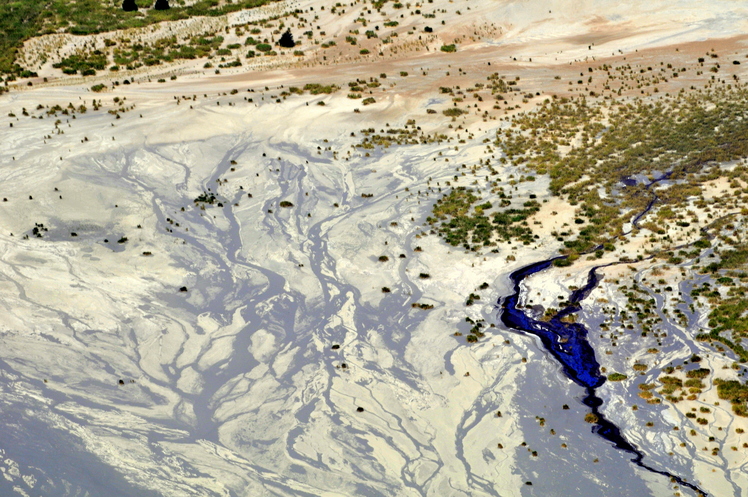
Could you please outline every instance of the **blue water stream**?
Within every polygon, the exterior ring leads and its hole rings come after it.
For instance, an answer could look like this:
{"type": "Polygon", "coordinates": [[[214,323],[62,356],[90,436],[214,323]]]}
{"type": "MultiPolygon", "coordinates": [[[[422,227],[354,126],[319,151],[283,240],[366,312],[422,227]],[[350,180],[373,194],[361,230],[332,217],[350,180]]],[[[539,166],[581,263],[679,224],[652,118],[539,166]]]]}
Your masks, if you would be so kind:
{"type": "Polygon", "coordinates": [[[548,322],[536,320],[523,312],[518,306],[522,281],[529,276],[548,268],[558,257],[528,265],[512,273],[510,277],[514,285],[514,292],[503,300],[501,319],[507,327],[539,337],[545,349],[559,361],[566,376],[585,389],[586,395],[582,401],[598,419],[593,425],[593,432],[610,442],[618,449],[634,455],[631,461],[638,466],[646,470],[669,478],[680,485],[691,489],[701,496],[707,496],[705,492],[698,487],[666,471],[658,470],[643,463],[644,454],[626,440],[616,425],[608,420],[600,411],[603,401],[595,392],[607,379],[601,374],[594,350],[587,340],[588,330],[581,324],[564,322],[561,319],[580,310],[580,303],[598,283],[600,278],[595,271],[604,266],[598,266],[591,269],[585,286],[573,292],[569,298],[568,305],[548,322]]]}
{"type": "MultiPolygon", "coordinates": [[[[604,401],[597,396],[596,390],[607,380],[602,374],[593,349],[587,339],[588,330],[581,324],[561,321],[563,318],[579,311],[581,303],[596,286],[600,280],[596,270],[604,266],[593,267],[589,272],[585,286],[572,292],[566,307],[559,312],[548,322],[537,320],[524,313],[519,303],[522,281],[529,276],[544,270],[551,266],[554,260],[565,258],[565,255],[534,263],[517,270],[510,275],[514,292],[503,299],[502,306],[501,320],[507,327],[537,336],[541,341],[544,347],[562,366],[565,375],[577,384],[585,388],[586,395],[582,401],[596,417],[592,431],[618,448],[633,455],[632,462],[642,469],[667,477],[673,482],[693,490],[701,497],[708,494],[695,485],[666,471],[655,469],[643,463],[644,454],[624,438],[616,425],[607,419],[599,410],[604,401]]],[[[657,200],[656,195],[649,203],[643,212],[635,217],[633,225],[649,210],[657,200]]],[[[670,177],[670,172],[647,184],[648,188],[660,180],[670,177]]]]}

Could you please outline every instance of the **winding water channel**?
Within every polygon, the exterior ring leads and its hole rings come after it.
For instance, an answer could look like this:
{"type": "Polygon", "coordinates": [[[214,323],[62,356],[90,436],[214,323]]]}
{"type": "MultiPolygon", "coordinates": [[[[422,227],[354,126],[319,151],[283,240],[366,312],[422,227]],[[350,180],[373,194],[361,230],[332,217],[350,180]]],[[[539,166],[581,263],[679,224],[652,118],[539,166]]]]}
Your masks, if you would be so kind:
{"type": "Polygon", "coordinates": [[[579,311],[581,301],[585,299],[598,283],[600,279],[596,272],[601,266],[594,267],[589,271],[586,285],[570,294],[569,305],[547,322],[536,320],[524,312],[519,305],[522,288],[522,281],[529,276],[549,268],[558,257],[528,265],[512,273],[510,277],[514,286],[514,292],[503,300],[501,319],[507,327],[537,336],[550,354],[559,361],[566,376],[585,389],[586,394],[582,402],[587,406],[596,417],[592,431],[619,449],[633,455],[632,462],[643,469],[669,478],[674,482],[693,490],[699,495],[709,495],[696,485],[685,481],[681,478],[666,471],[655,469],[643,462],[644,454],[632,444],[626,440],[617,426],[606,418],[600,411],[603,401],[595,392],[607,379],[602,375],[593,349],[587,339],[588,330],[582,324],[563,322],[562,318],[579,311]]]}
{"type": "MultiPolygon", "coordinates": [[[[606,382],[606,377],[601,374],[594,350],[587,339],[588,331],[582,324],[563,322],[563,318],[575,313],[581,309],[580,304],[598,284],[600,280],[596,270],[619,263],[613,263],[592,267],[587,276],[587,282],[583,287],[573,291],[569,297],[567,306],[559,312],[548,322],[537,320],[521,310],[523,306],[518,306],[522,289],[522,281],[532,275],[548,268],[558,259],[563,259],[567,256],[559,256],[547,260],[536,262],[521,268],[511,274],[510,278],[513,284],[513,293],[503,299],[501,320],[509,328],[534,335],[540,338],[544,348],[560,363],[566,376],[585,389],[586,395],[582,401],[596,417],[592,431],[619,449],[635,456],[630,460],[640,468],[669,478],[674,482],[691,489],[701,496],[708,495],[704,490],[666,471],[656,469],[643,462],[644,454],[626,439],[621,433],[620,428],[607,419],[600,411],[603,401],[597,394],[597,389],[606,382]]],[[[632,226],[637,226],[638,221],[652,209],[658,198],[655,193],[644,209],[632,219],[632,226]]],[[[672,170],[650,181],[645,185],[648,191],[659,182],[671,178],[672,170]]],[[[625,186],[632,186],[624,179],[625,186]]]]}

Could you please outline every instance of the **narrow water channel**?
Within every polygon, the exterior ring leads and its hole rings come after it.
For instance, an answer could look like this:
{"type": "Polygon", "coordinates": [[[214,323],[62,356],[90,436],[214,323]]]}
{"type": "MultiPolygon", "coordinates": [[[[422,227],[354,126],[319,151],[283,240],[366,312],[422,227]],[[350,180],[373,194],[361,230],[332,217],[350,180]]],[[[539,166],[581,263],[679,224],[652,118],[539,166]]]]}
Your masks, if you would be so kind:
{"type": "Polygon", "coordinates": [[[586,395],[582,401],[596,417],[592,431],[619,449],[633,455],[631,462],[643,469],[669,478],[672,482],[694,490],[699,497],[709,495],[696,485],[685,481],[681,478],[666,471],[654,469],[643,462],[644,454],[632,444],[627,441],[617,426],[606,418],[600,411],[603,401],[595,392],[607,379],[602,375],[593,349],[587,339],[588,331],[581,323],[565,323],[562,318],[580,311],[580,302],[585,299],[598,283],[600,278],[595,271],[603,266],[594,267],[589,271],[586,285],[572,293],[568,301],[568,305],[548,322],[536,320],[519,308],[522,281],[529,276],[546,269],[552,265],[553,261],[560,257],[534,263],[519,269],[510,275],[514,288],[513,293],[503,299],[501,317],[502,322],[509,328],[537,336],[541,341],[545,349],[561,364],[565,375],[585,389],[586,395]]]}

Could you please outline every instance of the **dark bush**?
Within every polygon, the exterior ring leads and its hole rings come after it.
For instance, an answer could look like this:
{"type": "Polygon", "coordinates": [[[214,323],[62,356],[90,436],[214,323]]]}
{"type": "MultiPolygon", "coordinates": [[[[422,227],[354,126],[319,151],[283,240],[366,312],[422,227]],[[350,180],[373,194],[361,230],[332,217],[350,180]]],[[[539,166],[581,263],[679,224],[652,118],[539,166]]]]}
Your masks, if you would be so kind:
{"type": "Polygon", "coordinates": [[[284,32],[279,41],[279,45],[284,48],[292,48],[295,46],[295,42],[293,36],[290,31],[290,29],[288,29],[284,32]]]}

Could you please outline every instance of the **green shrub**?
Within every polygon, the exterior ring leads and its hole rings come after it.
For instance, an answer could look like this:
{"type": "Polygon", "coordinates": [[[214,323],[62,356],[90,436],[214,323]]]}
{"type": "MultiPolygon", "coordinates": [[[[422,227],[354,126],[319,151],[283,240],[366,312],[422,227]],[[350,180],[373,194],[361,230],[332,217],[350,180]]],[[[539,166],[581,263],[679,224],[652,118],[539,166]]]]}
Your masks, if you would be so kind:
{"type": "Polygon", "coordinates": [[[702,368],[701,368],[693,370],[687,371],[686,376],[689,378],[701,379],[705,378],[710,374],[711,370],[710,369],[702,368]]]}
{"type": "Polygon", "coordinates": [[[464,110],[456,107],[446,109],[442,111],[443,114],[448,117],[457,117],[463,114],[467,113],[468,112],[464,110]]]}
{"type": "Polygon", "coordinates": [[[219,65],[220,68],[241,67],[242,65],[240,60],[239,59],[235,59],[235,60],[222,64],[219,65]]]}
{"type": "Polygon", "coordinates": [[[309,83],[302,88],[306,91],[309,91],[312,95],[325,94],[330,94],[338,90],[340,88],[335,85],[323,85],[316,83],[309,83]]]}
{"type": "Polygon", "coordinates": [[[452,52],[456,52],[457,49],[455,44],[451,44],[449,45],[442,45],[440,49],[443,52],[451,53],[452,52]]]}

